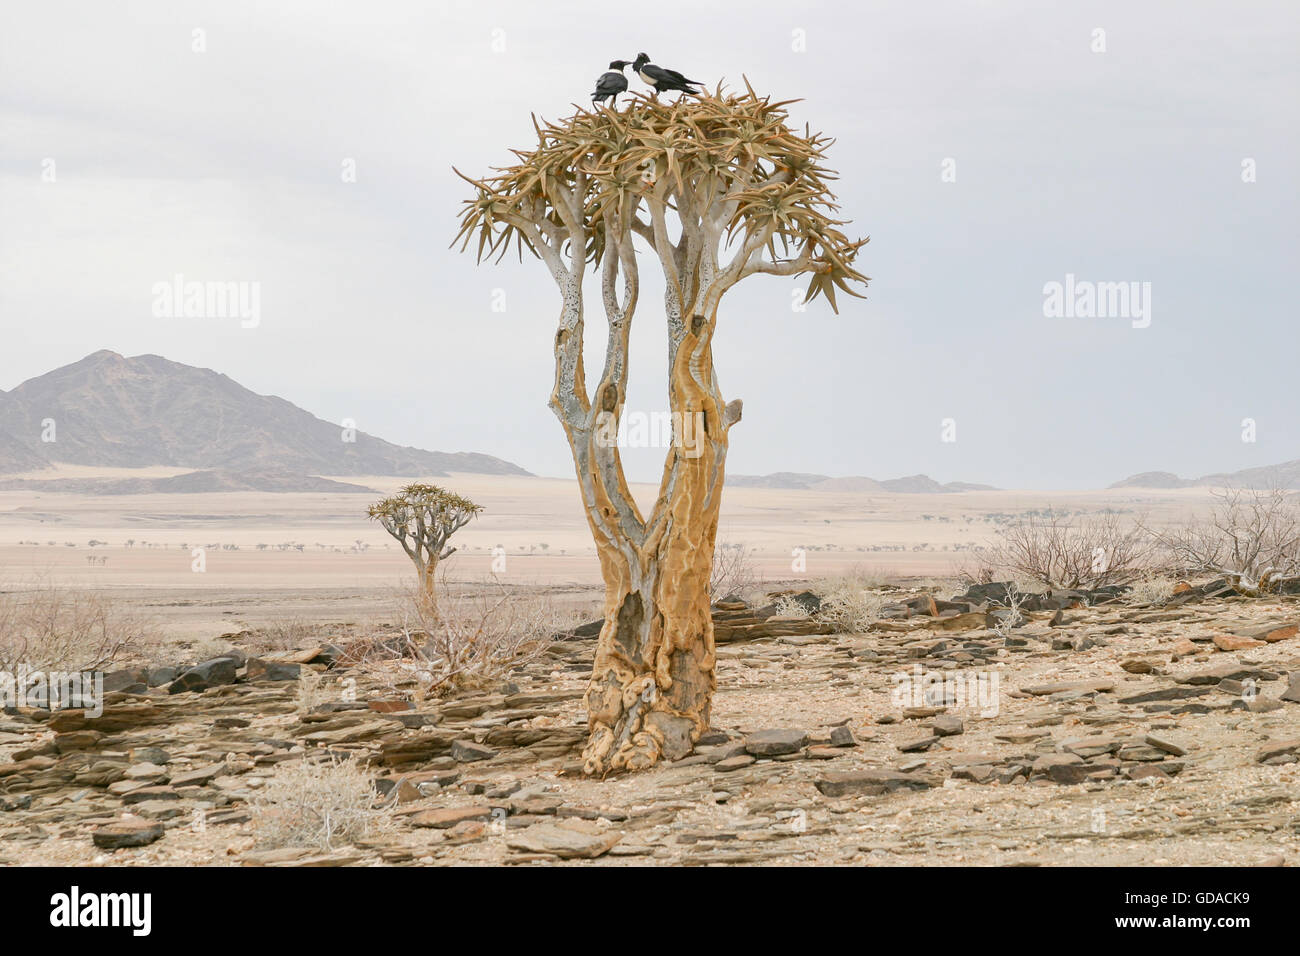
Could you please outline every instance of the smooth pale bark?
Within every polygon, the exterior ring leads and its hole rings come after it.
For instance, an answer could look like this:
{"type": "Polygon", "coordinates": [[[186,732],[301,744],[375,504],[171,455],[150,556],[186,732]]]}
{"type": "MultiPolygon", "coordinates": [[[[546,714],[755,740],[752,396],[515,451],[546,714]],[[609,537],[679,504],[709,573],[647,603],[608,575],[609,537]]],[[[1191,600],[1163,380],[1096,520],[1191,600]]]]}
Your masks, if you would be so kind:
{"type": "MultiPolygon", "coordinates": [[[[605,219],[606,252],[601,262],[603,301],[608,327],[604,370],[589,400],[583,362],[582,243],[572,243],[567,263],[555,244],[544,242],[542,226],[523,221],[562,292],[563,306],[555,344],[556,376],[550,404],[565,429],[605,583],[605,621],[598,639],[587,701],[590,737],[583,754],[585,772],[592,774],[648,768],[660,759],[685,757],[708,726],[715,683],[715,654],[709,589],[730,428],[740,417],[740,403],[724,404],[713,368],[712,341],[720,296],[743,276],[769,234],[752,235],[730,267],[719,272],[717,257],[727,205],[710,209],[710,220],[686,218],[679,243],[669,242],[664,214],[668,207],[667,181],[660,181],[647,203],[652,222],[633,224],[636,203],[621,218],[611,212],[605,219]],[[664,299],[669,343],[669,405],[676,424],[690,423],[690,443],[681,427],[667,456],[658,499],[648,519],[642,517],[625,479],[616,444],[610,440],[626,397],[629,335],[637,299],[638,269],[632,241],[633,230],[653,245],[668,281],[664,299]],[[615,287],[621,271],[625,288],[621,299],[615,287]]],[[[580,210],[562,194],[556,210],[572,235],[579,233],[580,210]]]]}
{"type": "Polygon", "coordinates": [[[670,381],[671,405],[679,420],[702,421],[702,430],[685,446],[680,432],[668,457],[658,498],[640,545],[609,533],[606,522],[591,521],[605,580],[605,623],[599,636],[587,702],[591,737],[583,756],[587,773],[644,769],[663,757],[675,760],[688,754],[701,733],[708,729],[715,678],[715,654],[709,587],[717,531],[729,424],[712,374],[711,325],[699,316],[676,350],[670,381]]]}

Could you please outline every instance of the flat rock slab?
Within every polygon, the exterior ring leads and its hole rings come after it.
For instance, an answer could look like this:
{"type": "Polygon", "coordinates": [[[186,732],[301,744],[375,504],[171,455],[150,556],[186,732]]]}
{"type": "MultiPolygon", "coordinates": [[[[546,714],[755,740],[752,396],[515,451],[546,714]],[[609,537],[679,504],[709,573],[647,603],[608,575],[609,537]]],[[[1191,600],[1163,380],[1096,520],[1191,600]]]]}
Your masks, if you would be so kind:
{"type": "Polygon", "coordinates": [[[1026,686],[1021,688],[1021,692],[1035,696],[1048,696],[1058,693],[1067,692],[1092,693],[1113,692],[1115,685],[1114,681],[1108,680],[1097,680],[1095,681],[1081,681],[1052,683],[1026,686]]]}
{"type": "Polygon", "coordinates": [[[488,820],[492,814],[492,808],[487,806],[470,806],[468,807],[442,808],[422,811],[411,816],[409,821],[413,826],[448,829],[463,821],[474,820],[488,820]]]}
{"type": "Polygon", "coordinates": [[[1212,641],[1220,651],[1229,652],[1264,646],[1266,642],[1231,634],[1221,634],[1213,636],[1212,641]]]}
{"type": "Polygon", "coordinates": [[[1154,702],[1177,700],[1200,696],[1209,693],[1212,688],[1205,686],[1175,686],[1141,693],[1118,699],[1120,704],[1138,704],[1154,702]]]}
{"type": "Polygon", "coordinates": [[[1268,643],[1273,643],[1300,635],[1300,624],[1275,622],[1266,625],[1236,632],[1241,636],[1251,639],[1268,643]]]}
{"type": "Polygon", "coordinates": [[[466,740],[456,740],[452,742],[451,755],[456,762],[476,762],[490,759],[498,755],[498,751],[478,743],[466,740]]]}
{"type": "Polygon", "coordinates": [[[510,848],[529,853],[549,854],[564,859],[592,859],[603,855],[611,850],[622,839],[622,833],[609,831],[585,820],[575,819],[553,824],[547,823],[534,825],[508,837],[507,844],[510,848]]]}
{"type": "Polygon", "coordinates": [[[1184,756],[1189,752],[1191,744],[1163,733],[1147,733],[1144,739],[1146,744],[1174,756],[1184,756]]]}
{"type": "Polygon", "coordinates": [[[1281,700],[1293,703],[1300,703],[1300,671],[1296,671],[1291,674],[1289,678],[1289,685],[1280,696],[1281,700]]]}
{"type": "Polygon", "coordinates": [[[813,782],[817,788],[824,796],[837,797],[858,794],[877,795],[902,790],[923,790],[932,788],[934,784],[927,778],[882,768],[828,773],[813,782]]]}
{"type": "Polygon", "coordinates": [[[745,749],[749,754],[756,756],[774,756],[799,752],[808,742],[808,734],[801,730],[772,729],[755,732],[747,736],[744,743],[745,749]]]}
{"type": "Polygon", "coordinates": [[[154,843],[164,835],[164,828],[162,824],[143,820],[124,820],[100,827],[92,835],[93,844],[99,848],[112,850],[145,846],[154,843]]]}

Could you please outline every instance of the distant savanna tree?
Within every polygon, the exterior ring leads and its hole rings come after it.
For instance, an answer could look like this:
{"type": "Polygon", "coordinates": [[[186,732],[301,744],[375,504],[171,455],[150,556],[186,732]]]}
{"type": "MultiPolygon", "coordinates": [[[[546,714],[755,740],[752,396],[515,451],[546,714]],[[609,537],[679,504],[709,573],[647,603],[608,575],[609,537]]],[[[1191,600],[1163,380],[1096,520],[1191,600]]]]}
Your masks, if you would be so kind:
{"type": "Polygon", "coordinates": [[[368,510],[369,517],[380,522],[384,529],[398,541],[415,565],[425,598],[432,608],[436,608],[435,573],[439,562],[451,556],[457,549],[446,544],[450,537],[484,509],[468,499],[437,486],[413,482],[395,494],[371,505],[368,510]]]}

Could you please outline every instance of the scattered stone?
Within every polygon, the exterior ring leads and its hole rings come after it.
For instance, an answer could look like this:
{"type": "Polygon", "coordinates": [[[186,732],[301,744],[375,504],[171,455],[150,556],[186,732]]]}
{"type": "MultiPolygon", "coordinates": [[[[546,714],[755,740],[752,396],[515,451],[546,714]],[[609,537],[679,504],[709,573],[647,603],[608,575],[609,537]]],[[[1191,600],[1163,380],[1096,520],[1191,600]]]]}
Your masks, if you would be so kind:
{"type": "Polygon", "coordinates": [[[747,736],[744,742],[745,750],[750,754],[757,757],[768,757],[799,752],[808,742],[808,734],[802,730],[771,729],[756,732],[747,736]]]}
{"type": "Polygon", "coordinates": [[[1199,696],[1208,693],[1212,689],[1208,687],[1186,686],[1175,686],[1133,695],[1119,699],[1120,704],[1140,704],[1154,702],[1178,700],[1199,696]]]}
{"type": "Polygon", "coordinates": [[[497,756],[498,752],[492,748],[467,740],[458,740],[453,741],[451,748],[451,755],[453,759],[460,763],[476,762],[490,759],[497,756]]]}
{"type": "Polygon", "coordinates": [[[1190,745],[1162,733],[1150,732],[1144,737],[1145,743],[1151,746],[1174,756],[1184,756],[1188,753],[1190,745]]]}
{"type": "Polygon", "coordinates": [[[924,777],[881,768],[828,773],[813,782],[817,790],[827,797],[838,797],[855,794],[877,795],[900,790],[921,790],[933,788],[934,782],[924,777]]]}
{"type": "Polygon", "coordinates": [[[1214,635],[1211,642],[1221,651],[1230,652],[1265,646],[1265,642],[1235,635],[1226,634],[1214,635]]]}
{"type": "Polygon", "coordinates": [[[829,744],[833,747],[852,747],[857,746],[857,741],[850,727],[846,725],[843,725],[832,728],[829,744]]]}
{"type": "Polygon", "coordinates": [[[936,735],[942,737],[959,735],[964,732],[964,722],[956,716],[939,716],[934,719],[930,725],[936,735]]]}
{"type": "Polygon", "coordinates": [[[235,683],[238,665],[237,660],[231,657],[218,657],[199,664],[182,673],[168,688],[169,693],[174,694],[183,692],[200,691],[217,686],[235,683]]]}
{"type": "Polygon", "coordinates": [[[546,823],[535,825],[507,838],[507,844],[510,848],[530,853],[548,854],[564,859],[592,859],[604,855],[621,840],[621,832],[613,832],[594,823],[579,819],[573,819],[554,823],[546,823]]]}
{"type": "Polygon", "coordinates": [[[141,820],[122,820],[98,828],[92,835],[92,841],[97,848],[112,850],[146,846],[162,838],[164,834],[163,824],[141,820]]]}
{"type": "Polygon", "coordinates": [[[480,806],[441,808],[421,811],[410,816],[409,820],[412,826],[443,829],[448,829],[463,821],[488,820],[492,815],[492,807],[480,806]]]}
{"type": "Polygon", "coordinates": [[[1266,625],[1236,632],[1241,636],[1248,639],[1268,643],[1274,643],[1294,637],[1300,633],[1300,624],[1292,623],[1272,623],[1266,625]]]}
{"type": "Polygon", "coordinates": [[[259,658],[249,658],[246,665],[245,678],[250,681],[291,681],[300,679],[301,667],[298,663],[290,663],[264,660],[259,658]]]}
{"type": "Polygon", "coordinates": [[[1284,690],[1280,696],[1279,700],[1295,703],[1300,703],[1300,671],[1295,671],[1290,674],[1288,687],[1284,690]]]}
{"type": "Polygon", "coordinates": [[[756,758],[748,754],[741,754],[736,756],[730,757],[719,761],[713,765],[714,769],[720,772],[730,772],[742,769],[751,765],[757,762],[756,758]]]}

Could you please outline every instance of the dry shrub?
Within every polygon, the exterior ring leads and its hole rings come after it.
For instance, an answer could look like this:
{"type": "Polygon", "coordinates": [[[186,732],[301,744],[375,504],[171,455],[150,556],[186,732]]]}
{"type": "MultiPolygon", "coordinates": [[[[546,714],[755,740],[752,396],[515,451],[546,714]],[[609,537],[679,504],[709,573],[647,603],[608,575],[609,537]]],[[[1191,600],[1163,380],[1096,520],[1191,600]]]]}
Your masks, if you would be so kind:
{"type": "Polygon", "coordinates": [[[719,541],[715,549],[710,580],[710,601],[716,601],[731,598],[744,600],[756,590],[760,582],[753,558],[755,551],[742,545],[719,541]]]}
{"type": "Polygon", "coordinates": [[[235,650],[234,645],[225,639],[212,637],[205,637],[195,642],[190,649],[190,654],[196,663],[206,661],[229,654],[235,650]]]}
{"type": "Polygon", "coordinates": [[[1278,580],[1300,574],[1300,514],[1295,495],[1281,488],[1266,489],[1228,489],[1212,492],[1216,500],[1208,518],[1193,520],[1169,530],[1149,532],[1164,552],[1167,565],[1175,573],[1212,573],[1224,576],[1236,589],[1252,596],[1271,591],[1278,580]]]}
{"type": "Polygon", "coordinates": [[[1085,589],[1129,584],[1149,571],[1155,545],[1141,523],[1124,523],[1115,513],[1084,517],[1071,517],[1049,510],[1043,515],[1031,514],[1019,522],[999,532],[1000,540],[982,556],[978,577],[999,580],[1009,577],[1049,588],[1085,589]]]}
{"type": "Polygon", "coordinates": [[[253,629],[245,644],[250,650],[260,653],[285,652],[298,650],[319,643],[323,625],[298,616],[289,616],[274,619],[253,629]]]}
{"type": "Polygon", "coordinates": [[[401,665],[418,679],[422,694],[443,695],[460,690],[485,686],[505,678],[514,669],[540,656],[556,635],[577,624],[574,614],[561,611],[548,595],[515,591],[495,581],[478,589],[453,591],[444,587],[435,607],[421,587],[409,590],[399,611],[399,630],[402,642],[414,659],[401,665]]]}
{"type": "Polygon", "coordinates": [[[810,613],[807,607],[795,599],[793,595],[783,595],[774,602],[775,616],[783,618],[798,619],[808,618],[810,613]]]}
{"type": "Polygon", "coordinates": [[[321,674],[304,664],[300,669],[297,691],[297,709],[300,715],[309,714],[315,707],[324,702],[325,695],[321,689],[323,679],[321,674]]]}
{"type": "Polygon", "coordinates": [[[254,793],[251,804],[260,844],[267,848],[308,847],[324,851],[365,838],[389,822],[386,813],[377,807],[371,775],[354,760],[344,760],[332,755],[323,759],[311,756],[278,764],[264,787],[254,793]]]}
{"type": "Polygon", "coordinates": [[[1147,605],[1163,603],[1173,596],[1177,582],[1172,578],[1161,576],[1150,576],[1133,582],[1126,598],[1129,603],[1137,605],[1147,605]]]}
{"type": "Polygon", "coordinates": [[[811,590],[821,599],[820,618],[835,625],[837,630],[848,633],[859,633],[867,630],[880,619],[881,610],[890,600],[875,589],[881,586],[881,574],[864,568],[856,567],[848,573],[837,577],[820,579],[812,585],[811,590]]]}
{"type": "Polygon", "coordinates": [[[126,608],[118,601],[100,592],[69,588],[46,582],[30,588],[0,593],[0,670],[16,671],[22,663],[39,670],[93,671],[129,656],[144,646],[158,641],[159,632],[155,622],[146,615],[126,608]]]}

